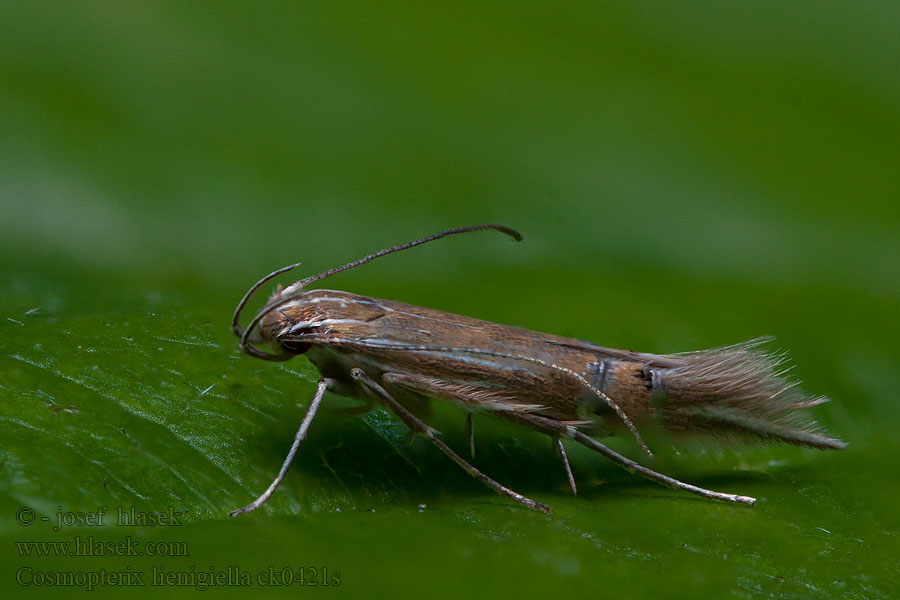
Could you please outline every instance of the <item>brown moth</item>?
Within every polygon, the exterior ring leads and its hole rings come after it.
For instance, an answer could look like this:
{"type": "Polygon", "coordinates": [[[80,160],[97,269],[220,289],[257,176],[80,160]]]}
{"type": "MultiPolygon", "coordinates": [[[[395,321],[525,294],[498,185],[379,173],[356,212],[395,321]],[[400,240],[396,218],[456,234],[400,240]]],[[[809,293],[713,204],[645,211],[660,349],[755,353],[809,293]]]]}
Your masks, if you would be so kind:
{"type": "Polygon", "coordinates": [[[229,514],[230,518],[259,508],[279,486],[313,420],[326,390],[365,400],[369,409],[378,401],[398,416],[415,434],[423,435],[459,466],[493,490],[527,506],[549,513],[550,507],[519,494],[487,476],[446,445],[435,432],[405,405],[409,399],[437,398],[455,403],[465,411],[470,450],[474,456],[472,412],[483,412],[537,430],[553,438],[572,492],[578,493],[562,441],[568,438],[604,455],[622,467],[661,484],[712,499],[754,505],[755,498],[707,490],[666,476],[619,454],[593,438],[625,427],[648,455],[637,426],[654,422],[671,433],[690,433],[755,442],[779,442],[821,449],[843,449],[846,444],[821,432],[815,423],[802,417],[799,411],[826,402],[828,398],[807,396],[784,373],[785,356],[762,351],[766,338],[711,350],[663,355],[604,348],[584,341],[526,330],[394,301],[378,299],[335,290],[307,289],[310,284],[382,256],[451,235],[491,228],[521,240],[519,232],[501,225],[492,224],[452,229],[373,253],[363,258],[278,288],[245,329],[238,324],[241,312],[253,293],[269,280],[299,265],[290,265],[265,276],[250,288],[235,309],[232,325],[243,352],[268,361],[284,361],[303,353],[322,374],[284,463],[271,485],[253,502],[229,514]],[[262,350],[254,342],[268,343],[275,353],[262,350]]]}

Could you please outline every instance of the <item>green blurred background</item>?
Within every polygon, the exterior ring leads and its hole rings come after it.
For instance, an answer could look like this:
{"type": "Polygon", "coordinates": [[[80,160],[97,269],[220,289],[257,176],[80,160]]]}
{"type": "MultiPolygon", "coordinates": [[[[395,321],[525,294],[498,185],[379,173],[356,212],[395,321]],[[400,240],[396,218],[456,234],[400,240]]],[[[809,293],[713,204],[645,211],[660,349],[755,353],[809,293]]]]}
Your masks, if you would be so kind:
{"type": "MultiPolygon", "coordinates": [[[[274,596],[304,593],[298,586],[262,587],[255,577],[270,567],[339,571],[341,584],[326,592],[385,597],[546,595],[882,598],[900,587],[897,482],[900,370],[900,4],[894,3],[579,3],[212,3],[59,1],[0,3],[0,540],[4,566],[0,588],[23,597],[71,595],[80,589],[16,584],[16,571],[146,570],[146,587],[102,588],[93,594],[196,595],[195,587],[151,587],[151,569],[193,573],[239,568],[255,578],[251,588],[217,588],[217,592],[274,596]],[[703,501],[641,481],[586,451],[569,451],[581,494],[573,499],[547,439],[478,418],[478,467],[515,489],[553,506],[552,516],[532,513],[489,492],[421,440],[408,445],[403,426],[381,411],[353,419],[330,410],[321,413],[284,484],[263,511],[231,522],[224,515],[262,491],[278,468],[318,376],[303,358],[279,366],[241,356],[228,330],[231,309],[252,281],[273,268],[302,259],[302,273],[318,272],[371,251],[452,226],[500,221],[524,232],[521,245],[489,232],[439,242],[332,279],[331,286],[626,348],[665,353],[728,344],[768,333],[791,352],[807,391],[834,397],[815,417],[851,447],[832,454],[789,448],[675,450],[655,439],[656,468],[700,485],[761,498],[755,510],[703,501]],[[109,541],[183,541],[189,557],[24,557],[18,541],[71,541],[75,535],[109,541]],[[103,506],[182,511],[180,527],[52,527],[56,511],[94,511],[103,506]],[[28,527],[15,521],[19,507],[33,508],[39,520],[28,527]]],[[[435,425],[452,446],[465,447],[462,416],[436,406],[435,425]]],[[[619,451],[639,456],[629,440],[610,440],[619,451]]]]}

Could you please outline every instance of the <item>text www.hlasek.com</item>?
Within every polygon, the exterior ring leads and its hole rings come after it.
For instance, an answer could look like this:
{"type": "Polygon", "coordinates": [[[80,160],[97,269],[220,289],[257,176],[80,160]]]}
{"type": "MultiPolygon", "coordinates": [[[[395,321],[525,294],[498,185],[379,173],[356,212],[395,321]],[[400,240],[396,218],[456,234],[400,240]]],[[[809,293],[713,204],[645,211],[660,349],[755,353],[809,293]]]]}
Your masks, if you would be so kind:
{"type": "Polygon", "coordinates": [[[16,542],[16,547],[19,555],[25,557],[92,556],[96,557],[113,556],[189,556],[187,543],[177,541],[159,542],[134,540],[131,536],[127,536],[121,541],[103,541],[95,540],[93,536],[82,537],[76,536],[70,541],[27,541],[16,542]]]}

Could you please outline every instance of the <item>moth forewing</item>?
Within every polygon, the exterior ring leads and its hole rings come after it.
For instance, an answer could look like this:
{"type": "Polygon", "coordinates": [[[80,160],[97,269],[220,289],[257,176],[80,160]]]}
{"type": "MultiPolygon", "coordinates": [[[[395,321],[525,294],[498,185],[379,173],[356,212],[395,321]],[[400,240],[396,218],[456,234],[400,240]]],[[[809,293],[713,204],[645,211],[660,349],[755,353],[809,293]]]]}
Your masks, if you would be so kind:
{"type": "Polygon", "coordinates": [[[425,437],[462,468],[494,490],[529,507],[549,512],[549,507],[522,496],[488,477],[443,443],[432,429],[393,397],[400,392],[450,401],[464,409],[471,454],[475,455],[470,413],[486,412],[554,437],[570,487],[577,491],[561,439],[568,438],[597,451],[624,468],[670,487],[722,501],[753,504],[752,498],[706,490],[658,473],[611,450],[590,436],[624,427],[649,455],[637,426],[653,422],[676,434],[685,432],[768,442],[776,441],[824,449],[842,449],[845,444],[822,433],[813,423],[798,416],[798,411],[825,400],[806,396],[780,369],[780,358],[760,350],[760,340],[729,347],[675,355],[659,355],[604,348],[579,340],[531,331],[395,301],[378,299],[335,290],[305,288],[311,283],[393,252],[450,235],[483,229],[496,229],[519,239],[518,233],[501,225],[486,225],[447,231],[375,253],[348,264],[279,288],[244,330],[239,325],[240,312],[254,291],[269,279],[297,265],[278,270],[253,285],[236,308],[232,326],[246,353],[269,360],[285,360],[304,353],[323,375],[279,475],[259,498],[230,516],[256,510],[276,490],[305,435],[326,390],[383,403],[415,433],[425,437]],[[253,331],[275,351],[271,354],[256,347],[250,340],[253,331]]]}

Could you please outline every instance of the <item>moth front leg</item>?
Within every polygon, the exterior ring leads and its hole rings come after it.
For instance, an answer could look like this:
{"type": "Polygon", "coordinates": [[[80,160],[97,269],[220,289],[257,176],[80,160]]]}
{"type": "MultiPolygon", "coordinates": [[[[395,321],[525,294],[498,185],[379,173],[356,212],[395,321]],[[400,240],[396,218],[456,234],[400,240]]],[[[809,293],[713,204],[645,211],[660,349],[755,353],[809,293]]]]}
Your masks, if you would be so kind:
{"type": "Polygon", "coordinates": [[[335,380],[327,378],[321,378],[318,383],[316,390],[307,408],[306,412],[296,433],[290,449],[277,476],[269,486],[256,500],[245,506],[229,513],[229,518],[233,518],[239,515],[254,511],[264,504],[274,492],[283,479],[295,456],[300,444],[306,437],[309,427],[315,416],[325,392],[328,388],[338,384],[335,380]]]}
{"type": "MultiPolygon", "coordinates": [[[[379,384],[370,378],[362,369],[354,368],[351,372],[351,376],[362,384],[365,388],[385,402],[398,417],[413,431],[424,436],[468,473],[495,491],[512,499],[530,508],[540,510],[548,514],[552,511],[549,506],[530,499],[504,486],[486,475],[463,459],[437,437],[435,430],[428,426],[398,402],[379,384]]],[[[386,382],[390,381],[390,374],[385,374],[386,382]]]]}

